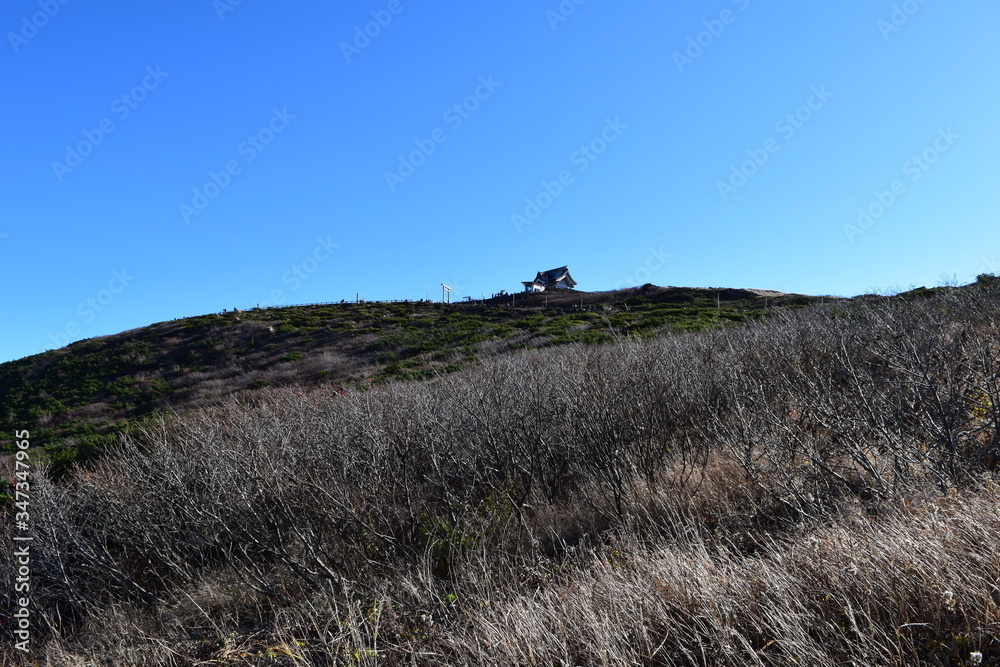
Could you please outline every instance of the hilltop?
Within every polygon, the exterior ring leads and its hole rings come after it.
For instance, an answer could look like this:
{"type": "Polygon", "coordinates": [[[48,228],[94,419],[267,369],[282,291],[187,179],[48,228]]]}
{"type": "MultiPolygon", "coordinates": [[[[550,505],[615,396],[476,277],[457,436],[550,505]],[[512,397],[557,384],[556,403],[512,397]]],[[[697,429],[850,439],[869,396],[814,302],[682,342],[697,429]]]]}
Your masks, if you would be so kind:
{"type": "Polygon", "coordinates": [[[573,342],[602,343],[620,337],[700,330],[758,319],[774,308],[798,307],[820,300],[816,297],[758,290],[647,286],[608,292],[561,291],[535,294],[519,293],[479,301],[445,304],[422,301],[350,303],[230,311],[162,322],[118,334],[79,341],[63,348],[0,365],[0,433],[27,428],[57,462],[77,458],[136,421],[163,412],[181,413],[215,404],[230,395],[242,395],[269,386],[362,386],[394,380],[421,378],[478,364],[478,359],[519,349],[545,347],[573,342]]]}
{"type": "MultiPolygon", "coordinates": [[[[975,285],[764,310],[763,304],[812,300],[771,294],[724,303],[721,294],[648,288],[635,301],[568,305],[566,312],[486,303],[455,308],[438,304],[356,304],[309,316],[310,309],[212,316],[152,328],[168,338],[127,364],[183,357],[181,340],[211,337],[214,370],[245,340],[244,326],[269,333],[254,346],[276,346],[252,364],[316,344],[361,354],[350,333],[388,350],[410,349],[385,338],[405,334],[412,319],[432,322],[416,341],[441,339],[409,360],[455,367],[455,372],[407,370],[428,381],[388,381],[386,367],[405,358],[365,359],[351,371],[372,381],[304,389],[305,371],[287,374],[289,386],[248,389],[246,375],[208,381],[243,388],[207,407],[129,428],[88,465],[73,469],[58,483],[32,469],[29,526],[8,496],[0,537],[13,545],[30,528],[32,657],[12,664],[205,665],[611,665],[1000,665],[1000,569],[1000,280],[982,277],[975,285]],[[466,362],[463,342],[503,326],[502,337],[468,345],[475,355],[466,362]],[[609,343],[586,344],[585,337],[611,336],[609,343]],[[697,327],[697,333],[648,335],[697,327]]],[[[13,582],[25,565],[13,548],[0,552],[0,577],[13,582]]],[[[0,622],[10,629],[22,603],[0,596],[0,622]]],[[[268,371],[277,385],[283,376],[284,360],[268,371]]],[[[55,360],[37,377],[57,375],[55,360]]]]}

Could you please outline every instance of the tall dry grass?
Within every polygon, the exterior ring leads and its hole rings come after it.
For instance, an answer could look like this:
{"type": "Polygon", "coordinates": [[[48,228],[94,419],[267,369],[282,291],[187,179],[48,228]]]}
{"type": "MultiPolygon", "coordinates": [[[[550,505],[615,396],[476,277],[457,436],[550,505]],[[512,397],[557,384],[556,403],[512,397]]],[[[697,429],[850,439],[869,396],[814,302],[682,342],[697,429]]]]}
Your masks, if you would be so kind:
{"type": "MultiPolygon", "coordinates": [[[[220,664],[825,665],[997,664],[1000,659],[1000,526],[996,472],[1000,432],[997,289],[986,283],[924,299],[879,301],[804,310],[742,328],[593,347],[570,346],[484,360],[480,367],[427,382],[392,385],[361,392],[275,390],[150,428],[57,487],[36,477],[32,519],[37,542],[32,577],[36,649],[29,664],[181,665],[220,664]]],[[[10,578],[14,563],[3,553],[0,570],[10,578]]]]}

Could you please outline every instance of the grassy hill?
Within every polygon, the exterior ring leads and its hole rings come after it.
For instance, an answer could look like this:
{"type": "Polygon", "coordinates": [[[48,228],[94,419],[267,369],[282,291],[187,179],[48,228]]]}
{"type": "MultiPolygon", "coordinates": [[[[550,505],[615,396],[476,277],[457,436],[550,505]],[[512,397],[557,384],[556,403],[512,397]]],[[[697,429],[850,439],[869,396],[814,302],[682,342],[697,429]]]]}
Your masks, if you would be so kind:
{"type": "MultiPolygon", "coordinates": [[[[730,302],[730,317],[715,309],[714,294],[652,289],[631,304],[594,301],[595,310],[539,312],[531,302],[502,316],[500,304],[480,304],[481,311],[432,305],[373,305],[327,310],[313,331],[280,331],[277,315],[299,314],[298,330],[312,322],[303,309],[187,320],[236,347],[245,321],[272,334],[277,344],[340,335],[347,351],[408,331],[401,312],[440,323],[410,344],[417,374],[453,363],[463,367],[419,381],[260,387],[175,418],[149,420],[107,445],[106,454],[58,482],[32,475],[30,498],[32,654],[10,658],[11,665],[76,664],[165,666],[468,665],[722,665],[996,666],[1000,653],[1000,280],[984,276],[974,285],[769,310],[764,318],[756,296],[730,302]],[[611,335],[611,316],[684,309],[697,331],[552,345],[563,335],[611,335]],[[512,353],[485,352],[463,366],[463,339],[504,325],[517,332],[494,343],[512,353]],[[349,332],[326,331],[333,313],[367,332],[351,348],[349,332]],[[362,311],[398,319],[376,336],[362,311]],[[446,343],[418,351],[417,342],[455,326],[446,343]],[[458,356],[434,359],[440,349],[458,356]]],[[[16,602],[0,594],[0,637],[10,645],[16,602]]],[[[21,565],[11,549],[0,550],[0,579],[13,582],[21,565]]],[[[377,347],[354,377],[387,377],[377,347]]],[[[24,532],[5,514],[0,538],[8,544],[24,532]]],[[[180,355],[177,340],[161,349],[180,355]]]]}
{"type": "Polygon", "coordinates": [[[598,293],[515,294],[479,302],[447,304],[424,302],[339,304],[230,311],[160,323],[115,335],[79,341],[64,348],[0,365],[0,434],[27,427],[35,436],[36,445],[46,449],[57,466],[87,456],[131,424],[166,411],[183,412],[215,404],[227,396],[244,394],[269,386],[354,386],[425,377],[474,365],[480,358],[514,350],[577,342],[602,343],[620,336],[647,336],[666,331],[690,331],[742,322],[763,316],[769,308],[801,306],[817,300],[813,297],[773,293],[769,298],[748,290],[649,287],[598,293]]]}

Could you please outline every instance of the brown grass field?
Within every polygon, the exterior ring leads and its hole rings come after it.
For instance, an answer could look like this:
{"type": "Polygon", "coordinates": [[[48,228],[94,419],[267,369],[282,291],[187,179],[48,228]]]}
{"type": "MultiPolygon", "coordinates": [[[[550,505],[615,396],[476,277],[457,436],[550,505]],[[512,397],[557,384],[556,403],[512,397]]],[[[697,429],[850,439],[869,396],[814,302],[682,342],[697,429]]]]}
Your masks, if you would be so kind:
{"type": "MultiPolygon", "coordinates": [[[[983,278],[975,285],[928,294],[816,305],[736,327],[593,345],[573,344],[488,358],[471,368],[433,378],[356,390],[272,388],[181,417],[158,419],[56,484],[37,473],[32,480],[31,654],[6,649],[4,665],[576,665],[807,666],[999,665],[1000,650],[1000,287],[983,278]]],[[[6,587],[0,613],[8,647],[14,603],[6,587]]],[[[3,581],[14,581],[17,565],[9,547],[0,556],[3,581]]],[[[3,520],[3,544],[12,544],[12,521],[3,520]]]]}

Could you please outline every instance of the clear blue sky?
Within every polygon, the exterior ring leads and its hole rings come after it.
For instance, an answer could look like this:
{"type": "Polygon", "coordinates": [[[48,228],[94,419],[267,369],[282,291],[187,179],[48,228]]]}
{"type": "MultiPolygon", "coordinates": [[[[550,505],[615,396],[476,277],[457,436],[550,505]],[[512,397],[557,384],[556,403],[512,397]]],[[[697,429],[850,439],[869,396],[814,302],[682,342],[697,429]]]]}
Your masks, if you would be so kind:
{"type": "Polygon", "coordinates": [[[269,303],[439,297],[441,281],[454,285],[456,298],[516,290],[537,271],[568,264],[581,289],[601,290],[629,284],[750,287],[838,295],[972,278],[983,270],[999,270],[1000,119],[1000,6],[994,0],[926,0],[812,3],[717,0],[706,2],[529,0],[451,5],[420,0],[367,0],[352,3],[203,0],[170,3],[64,0],[9,0],[2,8],[3,151],[0,262],[4,319],[0,361],[168,319],[269,303]]]}

